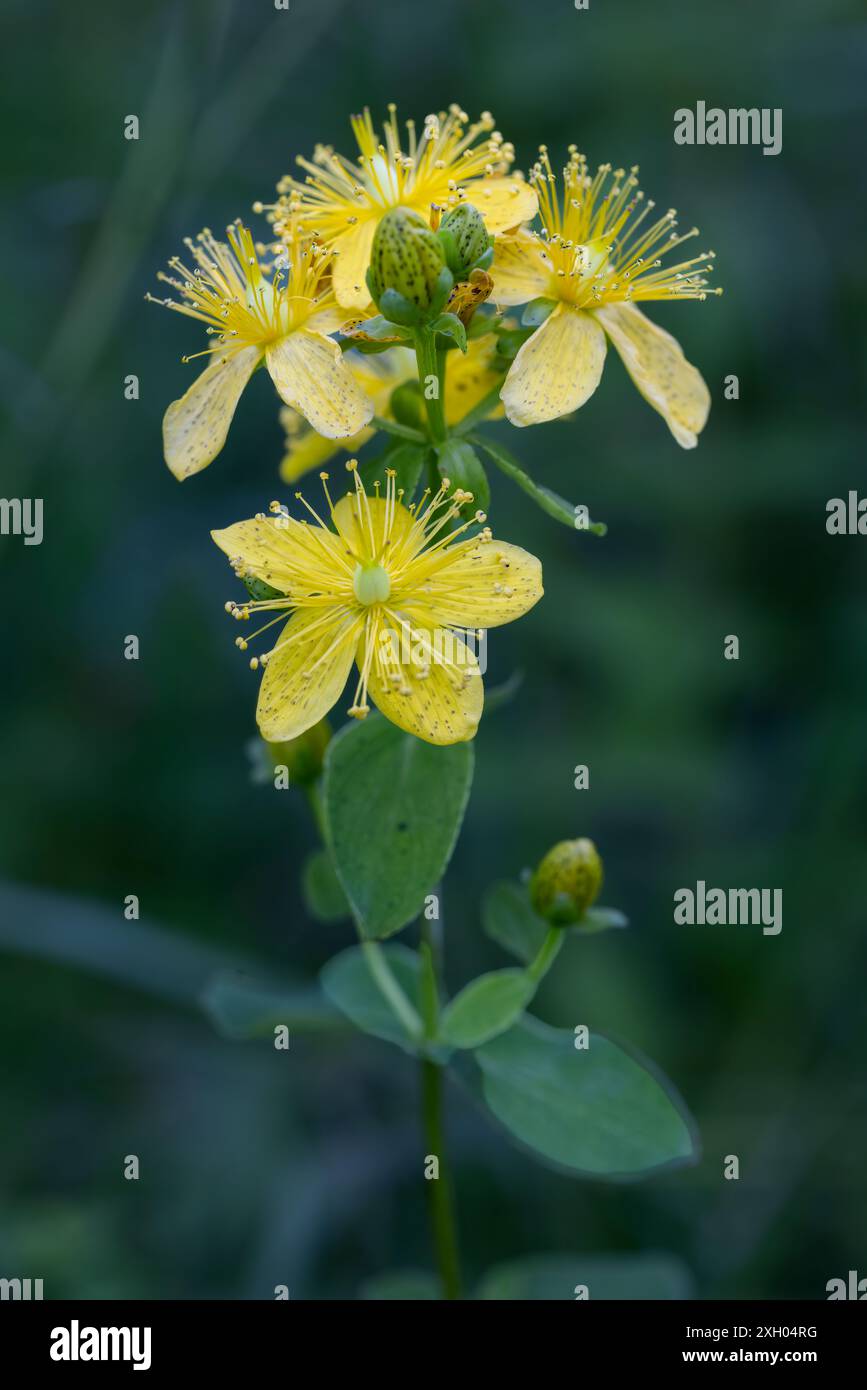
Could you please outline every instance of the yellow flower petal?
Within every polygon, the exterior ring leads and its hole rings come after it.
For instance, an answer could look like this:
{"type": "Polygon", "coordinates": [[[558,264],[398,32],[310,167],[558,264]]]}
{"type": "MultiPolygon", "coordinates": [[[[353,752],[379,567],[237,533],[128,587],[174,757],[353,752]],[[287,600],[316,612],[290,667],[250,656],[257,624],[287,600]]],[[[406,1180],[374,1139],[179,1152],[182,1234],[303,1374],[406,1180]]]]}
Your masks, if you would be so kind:
{"type": "Polygon", "coordinates": [[[472,628],[496,627],[520,617],[536,604],[543,594],[541,563],[535,556],[517,546],[495,540],[485,542],[475,538],[458,544],[446,553],[449,558],[424,585],[418,596],[434,623],[472,628]]]}
{"type": "Polygon", "coordinates": [[[506,306],[523,304],[546,294],[555,297],[552,288],[552,265],[539,239],[528,233],[519,233],[514,236],[498,239],[495,244],[495,257],[490,272],[494,281],[492,299],[496,304],[506,306]]]}
{"type": "Polygon", "coordinates": [[[362,503],[356,491],[352,490],[335,504],[332,517],[346,549],[356,558],[381,559],[387,564],[389,557],[396,553],[413,526],[413,516],[406,507],[396,503],[391,509],[385,498],[369,497],[362,503]],[[390,519],[391,523],[386,547],[386,523],[390,519]]]}
{"type": "Polygon", "coordinates": [[[256,716],[262,737],[271,742],[287,741],[298,736],[324,717],[340,697],[350,671],[355,651],[358,623],[342,616],[336,606],[332,613],[325,614],[322,609],[298,610],[287,622],[266,665],[259,693],[256,716]]]}
{"type": "Polygon", "coordinates": [[[340,305],[359,310],[365,309],[371,301],[366,282],[366,274],[370,261],[372,244],[378,220],[374,217],[368,217],[337,237],[333,244],[335,255],[332,274],[335,294],[340,305]]]}
{"type": "Polygon", "coordinates": [[[314,468],[324,465],[341,449],[355,454],[376,433],[372,427],[367,427],[356,435],[346,440],[337,441],[324,438],[312,430],[307,430],[302,434],[291,436],[287,439],[287,451],[280,465],[280,476],[285,483],[292,483],[314,468]]]}
{"type": "MultiPolygon", "coordinates": [[[[383,714],[400,728],[432,744],[446,745],[472,739],[476,733],[484,702],[483,685],[476,658],[460,637],[445,630],[435,632],[406,622],[399,628],[386,621],[378,629],[376,658],[371,664],[367,693],[383,714]]],[[[357,657],[360,668],[365,660],[363,643],[357,657]]]]}
{"type": "MultiPolygon", "coordinates": [[[[481,337],[469,340],[466,354],[454,352],[449,355],[443,402],[446,421],[450,425],[457,424],[489,394],[501,379],[501,372],[496,371],[492,365],[497,345],[495,334],[486,334],[481,337]]],[[[504,414],[502,405],[492,408],[490,418],[499,418],[504,414]]]]}
{"type": "Polygon", "coordinates": [[[299,597],[321,588],[322,568],[333,570],[335,578],[345,573],[345,563],[341,571],[341,548],[338,538],[330,531],[313,524],[303,524],[293,518],[262,517],[249,519],[211,533],[212,539],[238,568],[241,576],[247,575],[261,580],[283,593],[299,597]]]}
{"type": "Polygon", "coordinates": [[[345,363],[339,346],[326,336],[301,329],[278,341],[267,350],[266,361],[269,372],[282,399],[304,416],[318,433],[329,438],[354,436],[373,416],[373,404],[362,392],[345,363]]]}
{"type": "Polygon", "coordinates": [[[568,414],[583,405],[598,386],[604,364],[606,348],[605,335],[597,322],[585,312],[560,304],[520,349],[509,372],[501,394],[509,421],[518,426],[537,424],[568,414]]]}
{"type": "Polygon", "coordinates": [[[183,396],[168,407],[163,420],[163,436],[165,460],[175,477],[181,480],[200,471],[210,464],[223,447],[239,399],[262,355],[261,349],[247,347],[225,359],[213,360],[183,396]]]}
{"type": "Polygon", "coordinates": [[[534,189],[522,180],[507,175],[487,177],[471,181],[466,188],[466,201],[471,202],[483,215],[488,231],[496,235],[533,219],[538,211],[538,200],[534,189]]]}
{"type": "Polygon", "coordinates": [[[664,418],[676,440],[684,448],[695,448],[698,435],[705,425],[710,407],[710,394],[701,374],[686,359],[676,339],[649,319],[633,304],[618,304],[597,310],[595,316],[611,339],[633,381],[642,395],[664,418]]]}

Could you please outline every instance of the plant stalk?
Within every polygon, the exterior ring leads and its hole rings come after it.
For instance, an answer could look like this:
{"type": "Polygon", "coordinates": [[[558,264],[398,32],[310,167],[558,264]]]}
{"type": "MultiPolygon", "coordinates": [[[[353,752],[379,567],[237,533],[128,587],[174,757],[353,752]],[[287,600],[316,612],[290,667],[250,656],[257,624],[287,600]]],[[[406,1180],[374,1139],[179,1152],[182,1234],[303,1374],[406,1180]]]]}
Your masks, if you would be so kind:
{"type": "Polygon", "coordinates": [[[438,1177],[426,1179],[428,1207],[436,1262],[444,1299],[458,1301],[461,1297],[461,1282],[455,1209],[451,1184],[450,1168],[446,1159],[443,1109],[444,1072],[441,1066],[427,1059],[421,1059],[422,1108],[425,1140],[428,1154],[438,1159],[438,1177]]]}
{"type": "Polygon", "coordinates": [[[419,381],[426,408],[431,440],[434,445],[442,443],[446,440],[448,432],[446,427],[443,404],[443,381],[436,350],[436,335],[426,327],[415,331],[415,346],[419,381]],[[426,390],[426,380],[433,376],[438,384],[437,397],[429,397],[426,390]]]}

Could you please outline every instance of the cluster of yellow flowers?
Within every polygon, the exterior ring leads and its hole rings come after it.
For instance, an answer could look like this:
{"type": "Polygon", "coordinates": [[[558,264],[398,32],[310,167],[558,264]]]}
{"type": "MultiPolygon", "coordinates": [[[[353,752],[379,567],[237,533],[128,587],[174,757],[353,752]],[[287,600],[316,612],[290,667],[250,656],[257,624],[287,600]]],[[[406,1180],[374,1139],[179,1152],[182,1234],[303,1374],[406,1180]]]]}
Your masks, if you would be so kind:
{"type": "MultiPolygon", "coordinates": [[[[325,146],[299,162],[305,177],[282,179],[274,203],[254,207],[268,218],[269,240],[259,244],[240,222],[229,228],[224,242],[206,230],[170,266],[169,297],[157,302],[203,322],[211,338],[206,369],[164,416],[164,448],[168,467],[181,480],[206,467],[222,449],[240,396],[256,368],[264,363],[282,401],[287,443],[281,476],[291,482],[341,449],[355,454],[387,416],[394,388],[415,378],[414,353],[399,345],[372,357],[347,346],[360,321],[375,313],[366,280],[377,227],[397,207],[423,216],[432,226],[462,202],[479,210],[495,243],[487,293],[497,309],[525,304],[523,342],[510,362],[500,355],[494,315],[461,353],[450,352],[442,403],[446,427],[454,426],[487,399],[491,418],[504,413],[516,427],[540,423],[574,412],[599,383],[609,340],[643,396],[662,415],[680,445],[694,447],[709,410],[708,387],[672,337],[642,315],[639,300],[706,297],[713,252],[662,265],[696,230],[679,235],[673,210],[657,217],[638,187],[637,171],[600,166],[592,175],[583,156],[571,147],[559,190],[545,147],[527,179],[511,169],[515,154],[486,112],[475,123],[454,107],[402,132],[392,107],[380,135],[367,112],[351,121],[358,149],[352,160],[325,146]]],[[[541,568],[532,555],[493,540],[481,512],[465,522],[470,496],[444,482],[408,505],[390,473],[385,496],[368,496],[350,459],[353,488],[333,506],[327,488],[329,520],[293,521],[283,508],[213,534],[243,579],[267,585],[272,595],[227,607],[241,621],[263,608],[289,619],[275,647],[252,662],[265,668],[258,708],[259,729],[271,741],[293,738],[318,721],[337,700],[354,658],[361,676],[350,713],[362,718],[371,699],[395,723],[435,744],[473,737],[482,708],[481,682],[469,652],[458,661],[431,640],[439,629],[487,627],[520,616],[542,596],[541,568]],[[424,658],[391,670],[392,639],[407,627],[424,658]],[[473,522],[483,529],[467,540],[456,539],[473,522]]]]}

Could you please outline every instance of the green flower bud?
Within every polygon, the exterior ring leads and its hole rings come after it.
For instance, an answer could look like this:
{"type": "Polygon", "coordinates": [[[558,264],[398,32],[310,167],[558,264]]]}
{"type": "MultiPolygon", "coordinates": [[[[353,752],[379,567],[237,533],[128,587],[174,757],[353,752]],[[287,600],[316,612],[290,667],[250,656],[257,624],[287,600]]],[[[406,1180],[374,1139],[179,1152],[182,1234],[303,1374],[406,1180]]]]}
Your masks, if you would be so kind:
{"type": "Polygon", "coordinates": [[[373,241],[368,279],[368,286],[373,299],[385,315],[392,318],[395,305],[405,300],[407,308],[420,317],[439,307],[451,288],[451,277],[447,274],[443,249],[438,237],[420,214],[409,209],[398,207],[387,212],[380,220],[373,241]]]}
{"type": "Polygon", "coordinates": [[[398,386],[391,394],[389,405],[390,411],[395,421],[413,428],[422,429],[426,418],[424,401],[419,383],[415,381],[407,381],[398,386]]]}
{"type": "Polygon", "coordinates": [[[325,751],[333,733],[327,720],[323,719],[295,739],[285,742],[265,743],[267,757],[273,770],[283,766],[287,768],[289,783],[307,787],[318,778],[322,770],[325,751]]]}
{"type": "Polygon", "coordinates": [[[493,239],[487,231],[482,215],[477,208],[470,203],[461,203],[443,218],[438,233],[444,249],[446,261],[456,280],[465,280],[472,269],[479,267],[486,269],[492,258],[493,239]]]}
{"type": "Polygon", "coordinates": [[[535,871],[530,886],[530,896],[535,911],[553,925],[568,926],[579,921],[597,898],[603,879],[603,866],[595,845],[590,839],[580,838],[575,840],[560,842],[547,853],[535,871]]]}

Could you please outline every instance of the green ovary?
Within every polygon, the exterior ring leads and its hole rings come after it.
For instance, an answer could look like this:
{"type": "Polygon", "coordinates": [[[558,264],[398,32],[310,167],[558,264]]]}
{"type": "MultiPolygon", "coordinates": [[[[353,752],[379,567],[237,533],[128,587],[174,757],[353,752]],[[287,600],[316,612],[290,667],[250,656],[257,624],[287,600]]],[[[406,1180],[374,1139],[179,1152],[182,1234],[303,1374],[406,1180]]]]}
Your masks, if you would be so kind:
{"type": "Polygon", "coordinates": [[[356,567],[353,582],[353,588],[356,598],[362,605],[367,606],[383,602],[388,599],[391,589],[390,577],[382,565],[376,564],[364,566],[359,563],[356,567]]]}

